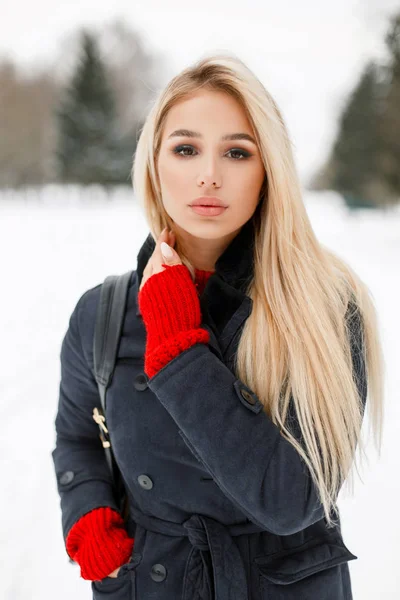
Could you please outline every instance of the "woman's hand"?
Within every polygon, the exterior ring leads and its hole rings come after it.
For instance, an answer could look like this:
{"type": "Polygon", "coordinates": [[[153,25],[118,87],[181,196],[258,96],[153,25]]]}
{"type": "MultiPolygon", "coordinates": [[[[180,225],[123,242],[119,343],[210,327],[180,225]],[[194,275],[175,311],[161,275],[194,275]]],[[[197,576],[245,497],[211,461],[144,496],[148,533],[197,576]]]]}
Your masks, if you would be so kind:
{"type": "Polygon", "coordinates": [[[98,581],[108,576],[109,569],[114,568],[109,576],[116,577],[119,569],[115,569],[115,565],[121,566],[129,561],[134,547],[134,538],[130,537],[126,529],[123,518],[119,512],[108,506],[104,506],[93,509],[81,516],[69,531],[66,541],[66,550],[71,559],[79,564],[82,578],[91,581],[98,581]]]}
{"type": "Polygon", "coordinates": [[[173,265],[182,264],[178,254],[173,248],[175,244],[175,234],[171,231],[170,233],[166,227],[161,233],[156,243],[156,245],[152,255],[149,260],[143,272],[143,276],[139,290],[140,291],[148,279],[155,274],[163,271],[166,269],[161,265],[164,264],[173,265]],[[161,253],[161,243],[164,242],[169,245],[172,249],[173,256],[169,259],[161,253]]]}
{"type": "Polygon", "coordinates": [[[116,569],[111,573],[107,576],[109,577],[116,578],[120,569],[122,565],[116,569]]]}
{"type": "Polygon", "coordinates": [[[109,577],[118,577],[118,573],[120,569],[123,566],[121,565],[122,566],[117,568],[119,569],[116,569],[111,573],[108,575],[106,576],[109,577]]]}

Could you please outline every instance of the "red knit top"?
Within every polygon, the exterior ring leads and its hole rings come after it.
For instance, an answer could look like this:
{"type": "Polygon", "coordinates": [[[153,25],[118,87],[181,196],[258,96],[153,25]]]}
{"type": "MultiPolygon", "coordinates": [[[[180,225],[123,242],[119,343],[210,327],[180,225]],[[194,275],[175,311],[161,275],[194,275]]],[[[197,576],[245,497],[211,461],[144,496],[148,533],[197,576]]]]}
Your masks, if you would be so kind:
{"type": "MultiPolygon", "coordinates": [[[[149,378],[153,377],[160,369],[181,352],[196,343],[209,343],[209,334],[207,330],[200,328],[201,316],[199,297],[213,271],[195,269],[195,279],[194,283],[187,267],[181,264],[171,266],[164,264],[164,271],[152,275],[143,286],[139,293],[138,300],[146,331],[146,344],[144,362],[144,370],[149,378]]],[[[80,565],[82,579],[101,580],[123,564],[128,562],[133,550],[134,538],[130,538],[125,528],[122,516],[115,510],[107,506],[94,509],[82,516],[71,528],[66,539],[66,549],[69,556],[80,565]]]]}

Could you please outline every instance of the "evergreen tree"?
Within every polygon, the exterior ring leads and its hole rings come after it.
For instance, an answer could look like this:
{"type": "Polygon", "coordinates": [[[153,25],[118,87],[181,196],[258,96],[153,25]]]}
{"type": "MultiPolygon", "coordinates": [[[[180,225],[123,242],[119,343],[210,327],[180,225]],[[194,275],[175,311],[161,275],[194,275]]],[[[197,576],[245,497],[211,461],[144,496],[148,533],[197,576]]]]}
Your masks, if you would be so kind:
{"type": "Polygon", "coordinates": [[[60,180],[65,182],[94,183],[109,184],[122,183],[129,184],[129,179],[134,147],[132,140],[123,137],[119,131],[114,96],[106,75],[106,70],[99,53],[96,41],[93,35],[84,30],[82,37],[82,50],[78,66],[66,91],[64,100],[57,114],[59,126],[59,144],[56,152],[60,180]]]}
{"type": "Polygon", "coordinates": [[[364,70],[358,84],[352,94],[344,110],[340,119],[338,136],[334,145],[330,161],[332,174],[331,187],[341,193],[349,205],[353,206],[358,204],[365,206],[377,204],[377,200],[374,196],[377,188],[372,184],[378,176],[377,172],[378,140],[377,129],[379,113],[380,88],[377,75],[377,68],[373,63],[369,63],[364,70]]]}
{"type": "Polygon", "coordinates": [[[381,151],[379,159],[379,166],[383,177],[387,183],[393,195],[400,200],[400,14],[391,19],[391,26],[386,38],[386,43],[390,57],[387,69],[387,92],[385,96],[384,110],[380,124],[379,132],[381,144],[381,151]]]}
{"type": "Polygon", "coordinates": [[[328,160],[314,176],[310,182],[311,189],[335,189],[343,195],[347,204],[354,207],[361,206],[382,206],[398,203],[400,199],[400,13],[393,17],[386,38],[386,43],[389,53],[389,61],[387,65],[376,66],[372,63],[368,64],[341,116],[338,135],[328,160]]]}

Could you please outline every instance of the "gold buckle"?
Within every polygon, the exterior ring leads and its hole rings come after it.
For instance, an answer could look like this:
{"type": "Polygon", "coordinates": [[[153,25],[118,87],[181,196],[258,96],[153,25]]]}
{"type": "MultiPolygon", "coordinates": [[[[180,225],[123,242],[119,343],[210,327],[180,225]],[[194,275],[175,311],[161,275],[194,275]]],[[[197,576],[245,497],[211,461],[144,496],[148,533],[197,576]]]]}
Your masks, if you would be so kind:
{"type": "Polygon", "coordinates": [[[107,427],[105,425],[105,416],[99,411],[96,406],[93,410],[93,418],[99,427],[100,431],[99,437],[100,437],[102,444],[104,448],[108,448],[112,445],[109,440],[108,431],[107,427]]]}

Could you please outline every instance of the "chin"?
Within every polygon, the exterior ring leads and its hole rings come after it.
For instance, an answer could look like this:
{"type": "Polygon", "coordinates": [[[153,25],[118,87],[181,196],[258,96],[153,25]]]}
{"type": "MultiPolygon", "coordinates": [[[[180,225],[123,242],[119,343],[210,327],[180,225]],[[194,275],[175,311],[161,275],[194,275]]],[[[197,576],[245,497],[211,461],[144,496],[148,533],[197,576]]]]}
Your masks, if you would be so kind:
{"type": "Polygon", "coordinates": [[[200,223],[191,223],[182,228],[190,235],[204,239],[218,239],[227,235],[232,232],[235,228],[230,227],[225,223],[217,223],[216,220],[204,218],[204,220],[200,223]]]}

